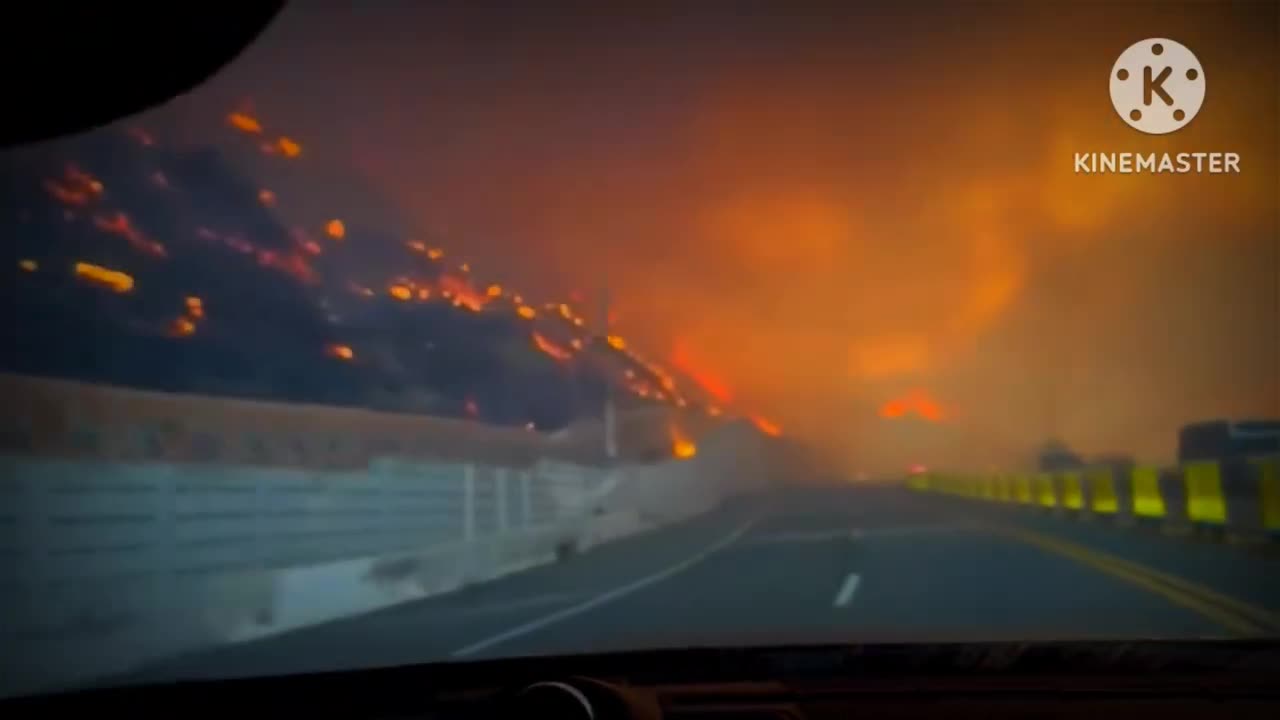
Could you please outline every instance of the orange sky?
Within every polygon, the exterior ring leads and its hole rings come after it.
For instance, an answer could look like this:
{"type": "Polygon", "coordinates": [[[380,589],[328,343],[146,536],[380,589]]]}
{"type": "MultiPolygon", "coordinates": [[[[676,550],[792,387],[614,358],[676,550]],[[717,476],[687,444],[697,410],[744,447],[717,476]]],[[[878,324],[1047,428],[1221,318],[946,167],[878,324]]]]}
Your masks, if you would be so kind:
{"type": "Polygon", "coordinates": [[[331,148],[399,203],[415,223],[438,230],[477,263],[550,295],[609,286],[617,303],[619,330],[648,356],[669,358],[676,348],[714,372],[742,405],[779,419],[790,432],[820,440],[857,468],[1014,463],[1051,432],[1089,452],[1128,451],[1153,459],[1169,458],[1178,424],[1214,416],[1280,415],[1280,278],[1277,11],[1267,3],[1045,3],[1032,10],[953,3],[824,18],[684,21],[659,12],[599,13],[589,32],[558,31],[551,20],[499,26],[473,17],[424,20],[422,35],[388,31],[385,17],[339,23],[317,11],[290,11],[238,65],[204,91],[211,98],[252,97],[264,116],[279,117],[305,145],[331,148]],[[1167,137],[1144,136],[1123,124],[1110,106],[1106,79],[1117,54],[1136,39],[1164,35],[1192,47],[1205,68],[1209,97],[1192,125],[1167,137]],[[1237,176],[1077,176],[1072,169],[1073,151],[1238,151],[1244,172],[1237,176]],[[941,424],[880,417],[882,404],[920,389],[947,411],[941,424]],[[306,64],[299,59],[306,43],[331,50],[306,64]],[[313,92],[318,76],[331,85],[323,99],[313,92]]]}

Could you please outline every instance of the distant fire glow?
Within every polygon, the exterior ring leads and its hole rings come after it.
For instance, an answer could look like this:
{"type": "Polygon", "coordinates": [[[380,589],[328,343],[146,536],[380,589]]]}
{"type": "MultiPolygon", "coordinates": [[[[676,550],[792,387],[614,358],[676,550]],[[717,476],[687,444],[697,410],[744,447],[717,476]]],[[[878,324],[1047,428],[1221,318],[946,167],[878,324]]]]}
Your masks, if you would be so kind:
{"type": "Polygon", "coordinates": [[[942,422],[945,418],[945,414],[941,406],[923,389],[913,389],[901,396],[887,401],[880,407],[879,416],[888,419],[898,419],[913,414],[930,422],[942,422]]]}

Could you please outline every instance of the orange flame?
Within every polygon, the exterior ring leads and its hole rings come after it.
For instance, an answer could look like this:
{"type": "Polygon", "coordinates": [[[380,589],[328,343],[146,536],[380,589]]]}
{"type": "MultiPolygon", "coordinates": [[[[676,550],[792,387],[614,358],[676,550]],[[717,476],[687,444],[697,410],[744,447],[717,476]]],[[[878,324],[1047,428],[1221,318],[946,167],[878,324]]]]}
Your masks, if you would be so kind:
{"type": "Polygon", "coordinates": [[[96,227],[105,232],[123,237],[131,246],[140,251],[159,257],[165,257],[167,253],[163,245],[147,237],[139,230],[133,226],[129,217],[124,213],[118,211],[111,215],[96,215],[93,220],[96,227]]]}
{"type": "Polygon", "coordinates": [[[570,360],[573,356],[571,352],[559,346],[546,338],[537,332],[532,332],[531,336],[536,347],[543,352],[557,360],[564,361],[570,360]]]}
{"type": "Polygon", "coordinates": [[[463,307],[477,312],[481,310],[488,301],[488,297],[475,289],[468,280],[445,274],[440,277],[439,282],[441,289],[449,292],[454,301],[455,306],[463,307]]]}
{"type": "Polygon", "coordinates": [[[520,305],[517,309],[517,314],[524,319],[531,320],[536,317],[536,312],[533,308],[526,305],[520,305]]]}
{"type": "Polygon", "coordinates": [[[394,298],[401,301],[407,301],[411,299],[413,295],[412,290],[408,287],[404,285],[397,285],[391,285],[388,289],[389,294],[394,298]]]}
{"type": "Polygon", "coordinates": [[[672,444],[672,456],[682,460],[694,457],[697,453],[697,447],[695,443],[685,435],[681,429],[674,423],[668,426],[672,444]]]}
{"type": "Polygon", "coordinates": [[[695,360],[686,344],[678,340],[673,351],[671,360],[673,365],[696,384],[705,392],[720,403],[727,404],[732,401],[733,394],[729,386],[722,378],[708,370],[695,360]]]}
{"type": "Polygon", "coordinates": [[[606,337],[607,343],[616,350],[622,351],[626,349],[626,342],[621,336],[615,335],[610,335],[606,337]]]}
{"type": "Polygon", "coordinates": [[[750,419],[761,432],[767,435],[775,437],[779,436],[783,433],[781,427],[775,423],[763,417],[754,414],[750,419]]]}

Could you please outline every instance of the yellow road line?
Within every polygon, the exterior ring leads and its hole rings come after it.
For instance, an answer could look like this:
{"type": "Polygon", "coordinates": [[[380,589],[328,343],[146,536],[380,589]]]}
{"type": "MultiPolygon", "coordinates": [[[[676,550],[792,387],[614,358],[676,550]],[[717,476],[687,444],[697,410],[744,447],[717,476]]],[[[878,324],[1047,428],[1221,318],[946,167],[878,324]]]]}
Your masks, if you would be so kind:
{"type": "Polygon", "coordinates": [[[1174,604],[1193,611],[1238,635],[1247,636],[1265,636],[1275,634],[1267,629],[1280,627],[1280,618],[1269,612],[1186,580],[1068,542],[1027,530],[1007,528],[1002,532],[1012,537],[1045,550],[1058,554],[1154,593],[1174,604]]]}

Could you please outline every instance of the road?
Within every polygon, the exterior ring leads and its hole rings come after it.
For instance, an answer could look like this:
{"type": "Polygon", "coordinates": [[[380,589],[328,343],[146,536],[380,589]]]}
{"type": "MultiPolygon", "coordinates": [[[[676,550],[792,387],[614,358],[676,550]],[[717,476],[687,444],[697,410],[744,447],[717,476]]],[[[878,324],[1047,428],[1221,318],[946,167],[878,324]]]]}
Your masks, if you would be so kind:
{"type": "Polygon", "coordinates": [[[134,681],[289,673],[434,661],[672,646],[813,642],[889,642],[1233,637],[1280,634],[1280,558],[1249,550],[1035,513],[1025,508],[986,505],[892,488],[845,488],[782,491],[738,503],[674,527],[602,546],[576,557],[456,593],[165,663],[128,679],[134,681]]]}

